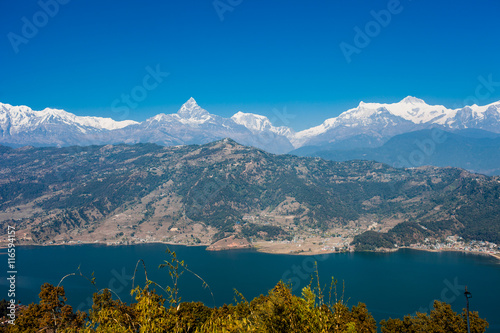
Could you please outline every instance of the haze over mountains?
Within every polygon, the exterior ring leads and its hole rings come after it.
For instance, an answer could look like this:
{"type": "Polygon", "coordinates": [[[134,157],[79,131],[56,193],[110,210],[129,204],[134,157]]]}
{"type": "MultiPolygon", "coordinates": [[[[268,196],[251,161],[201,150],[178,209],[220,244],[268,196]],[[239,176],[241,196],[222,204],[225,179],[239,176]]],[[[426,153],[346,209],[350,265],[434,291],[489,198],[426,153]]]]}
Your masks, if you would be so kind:
{"type": "Polygon", "coordinates": [[[417,167],[427,165],[442,167],[459,167],[477,173],[488,175],[500,175],[500,134],[480,130],[470,129],[447,132],[434,129],[426,129],[400,134],[391,138],[380,147],[356,147],[355,142],[351,142],[352,148],[348,149],[340,145],[324,146],[309,146],[300,148],[290,153],[299,156],[319,157],[324,159],[338,161],[361,160],[372,160],[385,163],[395,167],[417,167]]]}
{"type": "Polygon", "coordinates": [[[31,145],[36,146],[59,146],[122,143],[155,143],[163,145],[202,144],[228,137],[242,144],[258,147],[274,153],[287,153],[295,149],[307,146],[317,146],[330,148],[341,148],[378,147],[396,135],[424,129],[439,128],[448,131],[471,129],[478,129],[500,134],[500,101],[484,106],[473,105],[457,109],[449,109],[441,105],[428,105],[423,100],[409,96],[397,103],[388,104],[360,102],[358,106],[344,112],[337,117],[327,119],[318,126],[298,132],[285,126],[275,127],[267,117],[250,113],[238,112],[230,118],[224,118],[210,113],[199,106],[193,98],[189,99],[176,114],[159,114],[140,123],[131,120],[115,121],[109,118],[91,117],[81,117],[62,110],[48,108],[41,111],[35,111],[26,106],[14,106],[0,103],[0,144],[15,146],[31,145]]]}

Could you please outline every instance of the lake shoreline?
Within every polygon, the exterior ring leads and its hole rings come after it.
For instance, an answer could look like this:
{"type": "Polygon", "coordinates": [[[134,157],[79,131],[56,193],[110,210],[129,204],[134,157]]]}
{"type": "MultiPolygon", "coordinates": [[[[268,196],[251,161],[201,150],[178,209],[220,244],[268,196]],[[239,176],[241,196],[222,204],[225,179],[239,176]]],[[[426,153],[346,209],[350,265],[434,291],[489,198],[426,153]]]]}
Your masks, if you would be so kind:
{"type": "MultiPolygon", "coordinates": [[[[352,249],[343,251],[333,251],[329,250],[319,251],[293,251],[286,247],[288,251],[272,246],[262,246],[262,244],[267,242],[252,243],[251,247],[246,246],[239,248],[240,247],[222,248],[216,250],[210,249],[210,244],[182,244],[158,241],[153,241],[149,242],[145,242],[129,244],[112,244],[104,242],[79,242],[69,243],[47,244],[28,244],[16,245],[16,247],[27,247],[31,246],[36,247],[65,246],[92,245],[96,245],[110,247],[143,245],[148,244],[160,244],[191,247],[205,247],[205,251],[229,251],[252,250],[261,253],[283,255],[306,256],[311,256],[360,252],[387,253],[397,252],[401,249],[405,249],[416,250],[426,252],[433,252],[437,253],[450,252],[460,252],[470,254],[487,256],[492,257],[500,261],[500,254],[477,251],[469,251],[457,249],[427,249],[405,246],[392,249],[387,248],[374,251],[356,251],[352,249]]],[[[7,249],[7,246],[0,246],[0,250],[7,249]]]]}
{"type": "Polygon", "coordinates": [[[468,251],[457,249],[426,249],[418,248],[407,246],[403,247],[400,247],[400,249],[408,249],[421,251],[430,252],[440,253],[447,252],[458,252],[479,255],[489,256],[494,258],[498,260],[500,260],[500,254],[491,253],[478,251],[468,251]]]}

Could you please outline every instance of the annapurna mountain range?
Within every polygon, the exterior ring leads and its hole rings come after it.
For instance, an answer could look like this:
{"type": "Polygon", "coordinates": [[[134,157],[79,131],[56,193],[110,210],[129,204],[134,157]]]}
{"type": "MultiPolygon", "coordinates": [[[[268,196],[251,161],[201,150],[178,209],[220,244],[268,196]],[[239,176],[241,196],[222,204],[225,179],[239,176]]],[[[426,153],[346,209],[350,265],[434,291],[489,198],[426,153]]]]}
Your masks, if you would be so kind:
{"type": "Polygon", "coordinates": [[[330,147],[377,147],[397,135],[425,129],[438,128],[448,131],[476,129],[500,134],[500,101],[484,106],[474,105],[456,109],[449,109],[441,105],[429,105],[422,100],[409,96],[396,103],[368,103],[360,102],[357,107],[348,110],[335,117],[326,119],[321,125],[297,132],[286,126],[274,126],[268,118],[257,114],[238,112],[230,118],[224,118],[210,113],[199,106],[192,97],[174,114],[159,114],[142,122],[129,120],[117,121],[109,118],[77,116],[63,110],[47,108],[41,111],[35,111],[26,106],[15,106],[0,103],[0,144],[11,146],[58,146],[129,143],[154,143],[165,145],[203,144],[224,138],[230,138],[242,144],[257,147],[273,153],[286,153],[298,148],[309,146],[330,147]]]}

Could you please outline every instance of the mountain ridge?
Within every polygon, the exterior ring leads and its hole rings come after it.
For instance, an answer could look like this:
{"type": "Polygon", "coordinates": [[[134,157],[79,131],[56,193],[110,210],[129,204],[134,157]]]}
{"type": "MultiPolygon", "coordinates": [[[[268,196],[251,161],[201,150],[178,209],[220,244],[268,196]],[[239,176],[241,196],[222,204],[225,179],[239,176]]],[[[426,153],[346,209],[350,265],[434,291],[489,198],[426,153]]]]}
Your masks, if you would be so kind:
{"type": "MultiPolygon", "coordinates": [[[[139,242],[143,240],[172,242],[180,244],[209,244],[233,235],[253,241],[267,241],[278,240],[293,250],[299,250],[293,239],[313,240],[310,246],[319,252],[328,237],[330,246],[345,248],[354,237],[366,231],[376,232],[384,242],[399,246],[417,243],[426,238],[438,238],[456,234],[467,239],[500,243],[500,179],[470,173],[462,169],[429,167],[401,169],[372,161],[333,162],[322,159],[273,154],[252,147],[244,146],[229,138],[202,145],[176,146],[166,147],[149,143],[78,147],[0,149],[0,229],[10,225],[16,225],[16,235],[22,244],[47,244],[73,241],[92,242],[139,242]],[[389,231],[391,239],[384,238],[389,231]]],[[[367,241],[374,242],[371,234],[367,241]]]]}
{"type": "Polygon", "coordinates": [[[336,117],[329,118],[319,125],[297,132],[286,126],[274,126],[268,118],[261,115],[239,111],[228,119],[211,113],[199,106],[194,98],[190,98],[176,113],[169,114],[161,113],[141,122],[127,120],[118,122],[109,118],[93,117],[81,117],[62,110],[47,108],[41,111],[35,111],[26,106],[14,106],[7,104],[0,104],[0,144],[9,145],[63,146],[74,145],[132,143],[150,142],[165,145],[192,144],[201,144],[229,137],[243,144],[265,149],[274,153],[286,153],[301,147],[313,145],[326,145],[348,140],[362,135],[367,138],[367,146],[381,144],[396,135],[413,131],[437,127],[446,130],[457,130],[471,128],[500,133],[500,101],[481,106],[474,105],[456,109],[449,109],[441,105],[429,105],[419,98],[408,96],[396,103],[370,103],[360,102],[357,107],[349,109],[336,117]]]}

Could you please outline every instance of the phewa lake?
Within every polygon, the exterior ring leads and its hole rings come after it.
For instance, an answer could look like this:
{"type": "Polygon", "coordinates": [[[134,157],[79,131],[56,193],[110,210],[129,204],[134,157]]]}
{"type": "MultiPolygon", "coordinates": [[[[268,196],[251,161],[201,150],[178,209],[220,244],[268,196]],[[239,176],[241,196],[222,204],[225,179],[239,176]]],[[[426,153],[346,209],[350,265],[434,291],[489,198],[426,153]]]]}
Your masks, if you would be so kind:
{"type": "MultiPolygon", "coordinates": [[[[479,315],[489,321],[490,327],[486,332],[500,332],[500,261],[492,257],[455,252],[436,253],[405,249],[392,253],[350,253],[309,256],[267,254],[248,250],[213,252],[205,251],[205,247],[168,246],[176,252],[179,259],[184,260],[188,268],[203,278],[211,289],[204,288],[202,282],[189,272],[185,272],[180,279],[180,295],[183,301],[201,301],[209,306],[235,302],[234,289],[240,292],[249,300],[272,289],[281,280],[292,283],[294,291],[298,295],[303,287],[309,284],[316,262],[321,284],[329,286],[332,276],[337,280],[337,298],[344,296],[344,301],[351,306],[363,301],[378,322],[383,319],[400,317],[417,312],[428,312],[435,299],[450,303],[455,311],[461,312],[465,305],[464,289],[466,284],[471,293],[470,306],[471,311],[479,311],[479,315]]],[[[171,282],[167,270],[157,268],[167,257],[165,244],[145,244],[129,246],[76,245],[72,246],[20,247],[16,248],[17,279],[16,284],[16,299],[25,304],[38,301],[39,288],[45,281],[57,285],[63,277],[80,269],[81,273],[90,278],[93,272],[98,289],[109,288],[116,292],[123,301],[131,302],[132,279],[138,260],[144,259],[149,279],[165,287],[171,282]]],[[[67,276],[62,283],[65,289],[69,304],[80,310],[86,310],[90,307],[92,295],[96,290],[89,281],[79,276],[67,276]]],[[[135,284],[144,285],[144,270],[141,264],[136,273],[135,284]]],[[[1,278],[2,298],[7,298],[7,279],[1,278]]],[[[0,249],[1,256],[7,265],[6,249],[0,249]]]]}

